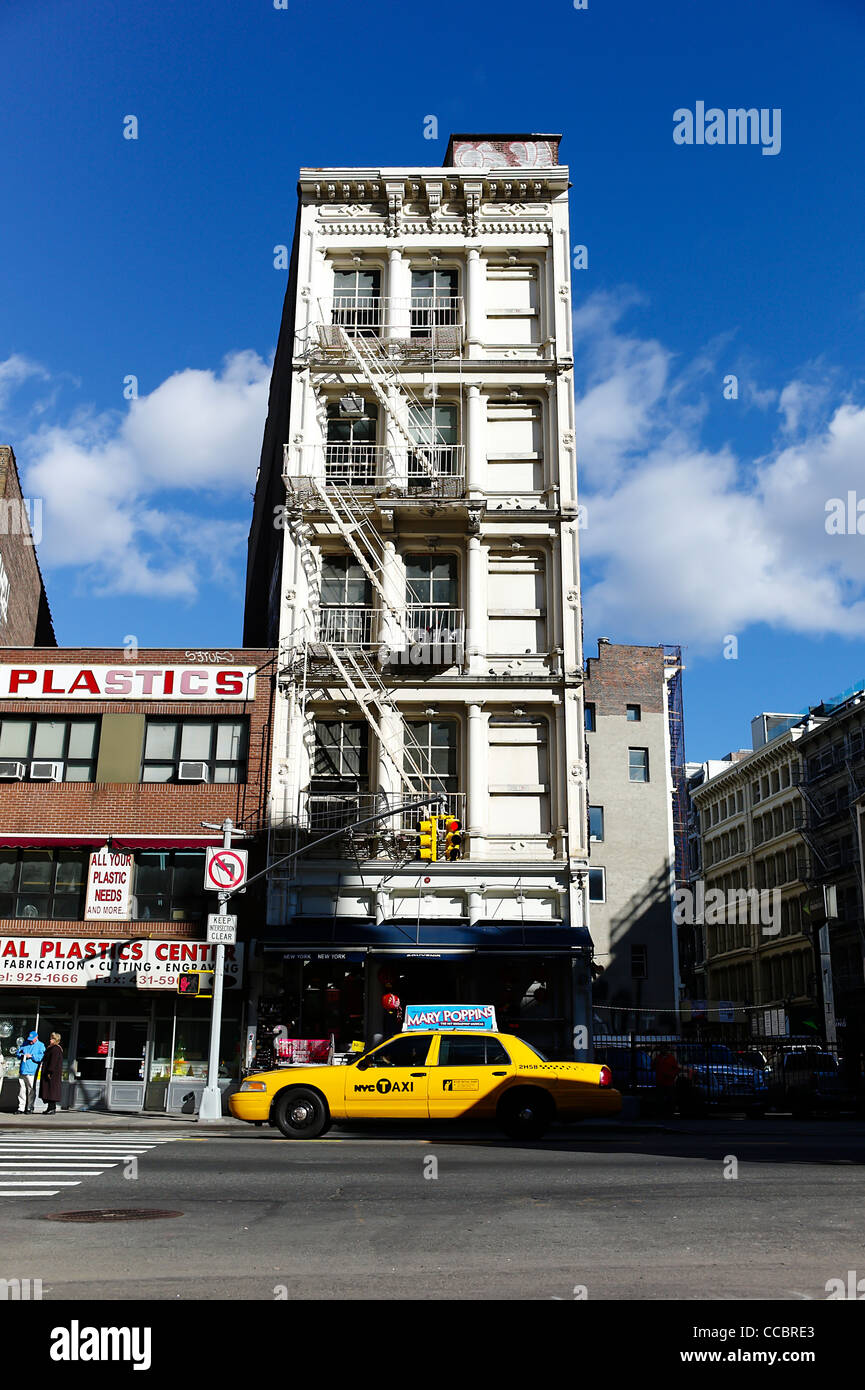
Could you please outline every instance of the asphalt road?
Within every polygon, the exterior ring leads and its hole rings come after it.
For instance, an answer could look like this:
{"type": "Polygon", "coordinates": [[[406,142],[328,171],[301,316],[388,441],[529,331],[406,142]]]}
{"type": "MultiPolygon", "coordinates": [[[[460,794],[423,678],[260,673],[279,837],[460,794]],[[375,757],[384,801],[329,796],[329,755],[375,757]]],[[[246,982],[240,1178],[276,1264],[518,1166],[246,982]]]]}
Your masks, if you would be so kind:
{"type": "Polygon", "coordinates": [[[446,1299],[572,1300],[584,1287],[588,1299],[826,1299],[826,1281],[865,1271],[862,1211],[865,1124],[840,1120],[801,1122],[771,1116],[762,1122],[720,1118],[651,1132],[579,1128],[555,1131],[543,1141],[519,1144],[485,1133],[414,1128],[337,1131],[314,1142],[287,1142],[270,1129],[244,1129],[232,1136],[186,1136],[88,1131],[84,1154],[77,1135],[3,1134],[0,1161],[22,1188],[4,1188],[0,1203],[1,1278],[41,1278],[44,1299],[446,1299]],[[47,1214],[103,1208],[168,1209],[181,1216],[108,1224],[69,1224],[46,1220],[47,1214]],[[42,1181],[54,1183],[62,1164],[73,1186],[32,1189],[44,1195],[20,1195],[44,1163],[42,1181]]]}

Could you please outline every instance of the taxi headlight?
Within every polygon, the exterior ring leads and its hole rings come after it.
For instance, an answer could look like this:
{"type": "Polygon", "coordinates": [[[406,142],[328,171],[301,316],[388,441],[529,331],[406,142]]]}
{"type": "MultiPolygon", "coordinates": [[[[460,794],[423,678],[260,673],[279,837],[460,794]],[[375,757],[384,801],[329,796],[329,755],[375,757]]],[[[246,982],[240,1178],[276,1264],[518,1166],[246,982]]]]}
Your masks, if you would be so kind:
{"type": "Polygon", "coordinates": [[[240,1092],[267,1092],[267,1083],[259,1080],[250,1080],[248,1079],[243,1081],[240,1087],[240,1092]]]}

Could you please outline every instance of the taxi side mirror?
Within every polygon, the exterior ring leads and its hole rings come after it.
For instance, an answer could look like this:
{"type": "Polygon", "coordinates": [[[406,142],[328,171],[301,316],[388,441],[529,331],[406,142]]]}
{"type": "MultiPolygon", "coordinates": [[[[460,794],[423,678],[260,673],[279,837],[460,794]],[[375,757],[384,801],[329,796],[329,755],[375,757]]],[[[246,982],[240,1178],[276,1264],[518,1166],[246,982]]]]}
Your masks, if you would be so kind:
{"type": "Polygon", "coordinates": [[[360,1058],[356,1064],[357,1070],[365,1070],[369,1067],[370,1063],[368,1059],[360,1058]]]}

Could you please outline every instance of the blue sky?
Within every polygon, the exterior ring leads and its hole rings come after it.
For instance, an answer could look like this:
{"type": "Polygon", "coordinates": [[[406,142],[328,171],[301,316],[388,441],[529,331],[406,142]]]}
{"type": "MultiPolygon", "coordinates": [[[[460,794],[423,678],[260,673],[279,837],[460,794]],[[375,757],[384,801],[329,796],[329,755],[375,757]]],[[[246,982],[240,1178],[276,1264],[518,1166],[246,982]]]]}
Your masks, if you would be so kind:
{"type": "Polygon", "coordinates": [[[862,52],[865,12],[860,0],[742,0],[684,5],[667,0],[554,0],[424,6],[269,0],[5,0],[0,15],[5,91],[0,116],[0,440],[15,447],[28,495],[45,497],[41,558],[61,644],[120,644],[131,633],[143,644],[232,647],[240,640],[246,531],[286,274],[273,268],[273,245],[290,241],[299,165],[441,164],[449,131],[561,131],[572,180],[572,241],[588,246],[588,269],[574,272],[578,410],[587,641],[680,642],[686,647],[686,739],[689,758],[717,756],[747,741],[750,717],[760,709],[795,710],[865,678],[865,536],[826,534],[826,501],[865,489],[865,313],[862,52]],[[696,105],[781,109],[781,153],[765,156],[757,146],[674,145],[673,112],[696,105]],[[424,117],[437,116],[440,140],[424,140],[424,117]],[[123,139],[124,116],[138,117],[138,140],[123,139]],[[738,399],[723,398],[726,375],[738,376],[738,399]],[[126,377],[138,378],[138,401],[123,399],[126,377]]]}

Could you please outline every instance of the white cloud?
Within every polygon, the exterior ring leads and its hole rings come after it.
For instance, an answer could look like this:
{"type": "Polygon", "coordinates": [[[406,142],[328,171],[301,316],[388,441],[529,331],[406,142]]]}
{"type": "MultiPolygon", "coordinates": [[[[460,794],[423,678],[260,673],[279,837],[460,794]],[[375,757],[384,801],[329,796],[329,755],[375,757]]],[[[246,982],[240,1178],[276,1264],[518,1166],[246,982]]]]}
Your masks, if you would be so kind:
{"type": "Polygon", "coordinates": [[[31,379],[48,380],[49,373],[39,364],[20,354],[12,354],[0,363],[0,409],[4,410],[8,409],[9,402],[15,390],[23,383],[31,379]]]}
{"type": "MultiPolygon", "coordinates": [[[[227,581],[233,561],[242,567],[241,550],[248,530],[250,505],[267,406],[270,366],[252,351],[227,356],[220,372],[188,369],[171,375],[148,395],[131,402],[127,414],[78,411],[67,424],[41,427],[24,440],[19,451],[26,495],[43,498],[43,539],[38,550],[47,569],[76,568],[82,585],[95,595],[126,594],[193,600],[205,580],[227,581]]],[[[0,383],[24,379],[15,358],[0,366],[0,383]]]]}
{"type": "Polygon", "coordinates": [[[593,352],[593,337],[600,338],[604,379],[591,377],[582,402],[577,371],[578,417],[585,419],[584,401],[592,402],[588,443],[577,434],[578,455],[598,450],[605,467],[583,470],[581,499],[588,507],[588,528],[581,533],[583,558],[588,570],[585,597],[587,627],[625,640],[679,642],[696,647],[719,647],[723,636],[759,623],[796,633],[865,637],[865,535],[829,535],[826,530],[826,501],[857,489],[865,499],[865,406],[838,400],[828,370],[820,381],[810,369],[777,396],[782,419],[778,437],[761,458],[738,454],[730,445],[712,450],[700,443],[700,410],[695,407],[684,426],[678,404],[682,378],[694,379],[693,365],[673,375],[671,355],[658,343],[624,338],[620,352],[610,347],[619,308],[608,313],[589,316],[591,330],[583,350],[593,352]],[[654,373],[641,370],[646,359],[656,364],[654,373]]]}

